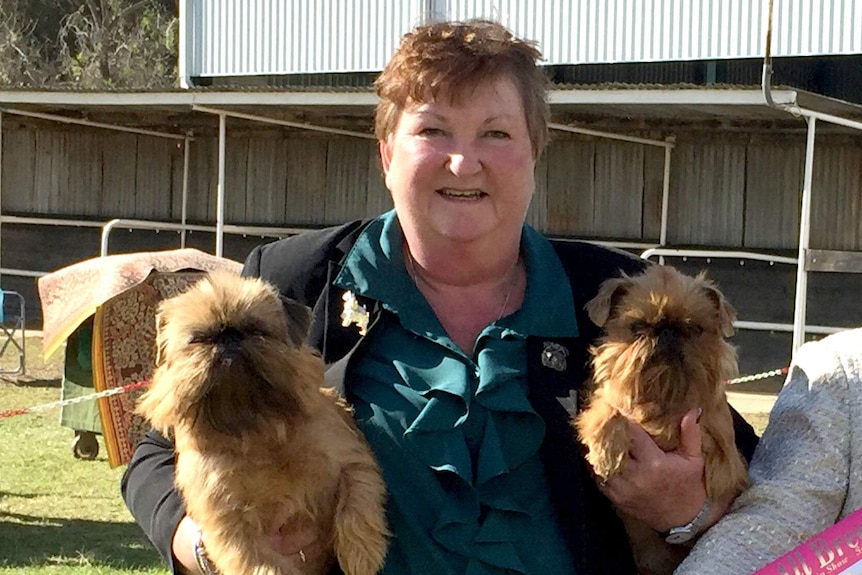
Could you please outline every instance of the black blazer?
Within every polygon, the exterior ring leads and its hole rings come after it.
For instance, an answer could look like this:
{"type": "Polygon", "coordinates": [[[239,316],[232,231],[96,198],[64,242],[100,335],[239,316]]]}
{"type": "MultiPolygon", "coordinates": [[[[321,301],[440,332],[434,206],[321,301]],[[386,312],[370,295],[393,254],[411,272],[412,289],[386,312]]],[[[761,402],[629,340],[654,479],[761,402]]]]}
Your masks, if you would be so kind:
{"type": "MultiPolygon", "coordinates": [[[[527,338],[530,402],[546,422],[546,436],[540,451],[560,524],[572,551],[578,574],[636,573],[625,531],[609,502],[596,488],[569,422],[577,407],[577,395],[588,371],[588,346],[599,336],[599,330],[587,317],[583,305],[596,294],[601,282],[622,272],[635,273],[645,268],[646,262],[625,252],[601,247],[589,243],[551,240],[570,280],[580,335],[575,338],[559,338],[552,340],[569,351],[564,371],[558,371],[542,364],[541,357],[547,338],[527,338]]],[[[321,351],[327,364],[327,384],[350,396],[345,381],[351,361],[362,350],[365,340],[354,326],[343,328],[340,321],[342,290],[330,286],[341,268],[341,263],[362,230],[364,222],[356,221],[337,227],[306,233],[258,247],[247,257],[243,275],[259,276],[277,286],[281,293],[311,307],[313,313],[307,342],[321,351]]],[[[173,450],[168,441],[152,430],[138,448],[123,478],[123,495],[132,513],[165,559],[171,564],[170,538],[184,511],[181,499],[173,490],[173,450]]],[[[753,428],[734,412],[738,445],[749,460],[757,441],[753,428]]],[[[384,311],[373,300],[364,300],[370,315],[369,332],[384,311]]]]}

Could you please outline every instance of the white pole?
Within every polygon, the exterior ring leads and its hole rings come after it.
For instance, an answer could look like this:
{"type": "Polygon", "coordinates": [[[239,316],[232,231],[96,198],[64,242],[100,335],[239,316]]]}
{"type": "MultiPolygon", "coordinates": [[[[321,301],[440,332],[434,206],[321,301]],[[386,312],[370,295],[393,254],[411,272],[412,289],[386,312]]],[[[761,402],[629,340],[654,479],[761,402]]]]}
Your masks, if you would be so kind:
{"type": "Polygon", "coordinates": [[[224,208],[224,198],[225,150],[226,114],[219,114],[219,121],[218,177],[217,192],[216,234],[216,256],[221,257],[223,253],[224,208]]]}
{"type": "Polygon", "coordinates": [[[799,242],[797,268],[792,348],[794,354],[804,342],[806,314],[807,288],[806,256],[809,245],[814,150],[816,126],[816,117],[806,117],[808,124],[804,172],[803,189],[800,214],[799,242]]]}
{"type": "Polygon", "coordinates": [[[181,248],[186,248],[186,231],[185,226],[187,222],[188,184],[189,186],[189,166],[190,160],[189,156],[190,144],[190,134],[187,135],[184,141],[184,158],[183,171],[182,194],[181,217],[181,223],[183,226],[181,233],[181,248]]]}
{"type": "MultiPolygon", "coordinates": [[[[672,147],[669,146],[664,148],[664,163],[663,178],[662,195],[661,214],[660,231],[659,246],[665,246],[667,241],[667,235],[669,203],[670,174],[671,168],[671,159],[672,147]]],[[[670,137],[666,139],[670,143],[674,143],[674,138],[670,137]]],[[[663,255],[660,259],[660,264],[664,264],[663,255]]]]}

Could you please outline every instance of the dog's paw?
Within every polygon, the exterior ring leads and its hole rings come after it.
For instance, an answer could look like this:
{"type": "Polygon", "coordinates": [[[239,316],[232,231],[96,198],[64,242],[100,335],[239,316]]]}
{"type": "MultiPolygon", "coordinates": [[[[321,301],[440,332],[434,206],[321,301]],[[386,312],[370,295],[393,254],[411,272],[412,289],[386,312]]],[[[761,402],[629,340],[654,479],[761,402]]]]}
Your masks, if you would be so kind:
{"type": "Polygon", "coordinates": [[[631,441],[629,432],[628,421],[617,411],[602,403],[597,403],[580,413],[574,423],[580,440],[588,448],[587,459],[599,481],[606,481],[620,472],[627,456],[631,441]]]}
{"type": "Polygon", "coordinates": [[[345,468],[341,477],[338,493],[338,504],[335,516],[335,525],[334,550],[338,563],[345,575],[376,575],[382,568],[387,550],[389,534],[385,514],[385,486],[376,465],[369,455],[368,460],[345,468]]]}

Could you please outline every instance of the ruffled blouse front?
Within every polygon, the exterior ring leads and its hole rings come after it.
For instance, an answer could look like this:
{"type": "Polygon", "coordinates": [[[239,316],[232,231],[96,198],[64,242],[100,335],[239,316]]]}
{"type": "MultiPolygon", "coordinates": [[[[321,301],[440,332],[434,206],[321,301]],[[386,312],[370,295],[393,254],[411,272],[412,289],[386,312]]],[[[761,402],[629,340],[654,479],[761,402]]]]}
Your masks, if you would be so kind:
{"type": "Polygon", "coordinates": [[[508,573],[573,573],[570,555],[554,518],[539,452],[546,427],[527,399],[525,335],[537,332],[550,337],[577,334],[568,282],[549,283],[533,264],[547,260],[540,235],[525,227],[523,248],[528,264],[528,290],[521,311],[491,325],[479,335],[472,358],[467,356],[448,338],[431,309],[405,271],[401,249],[401,232],[392,213],[370,224],[349,255],[335,284],[362,296],[379,300],[387,312],[370,334],[369,350],[355,363],[348,381],[348,392],[359,423],[381,465],[389,490],[389,520],[394,534],[383,573],[389,575],[414,573],[486,575],[508,573]],[[563,314],[555,301],[555,313],[529,313],[537,302],[547,302],[549,296],[567,298],[569,313],[563,314]],[[532,290],[536,279],[544,290],[532,290]]]}

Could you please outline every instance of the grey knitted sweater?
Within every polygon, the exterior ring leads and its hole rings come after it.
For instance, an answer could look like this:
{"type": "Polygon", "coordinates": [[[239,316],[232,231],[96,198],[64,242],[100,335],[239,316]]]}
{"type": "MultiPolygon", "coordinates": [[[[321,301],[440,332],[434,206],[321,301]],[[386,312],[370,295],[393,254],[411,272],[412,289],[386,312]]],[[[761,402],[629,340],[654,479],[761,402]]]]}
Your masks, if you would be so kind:
{"type": "Polygon", "coordinates": [[[862,506],[862,329],[854,329],[829,336],[819,341],[805,344],[798,350],[785,383],[770,415],[769,423],[755,452],[750,467],[751,487],[734,502],[729,513],[700,539],[674,575],[748,575],[862,506]]]}

